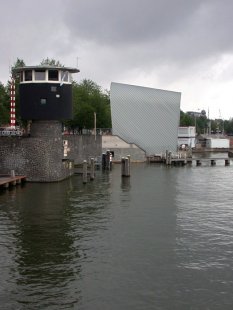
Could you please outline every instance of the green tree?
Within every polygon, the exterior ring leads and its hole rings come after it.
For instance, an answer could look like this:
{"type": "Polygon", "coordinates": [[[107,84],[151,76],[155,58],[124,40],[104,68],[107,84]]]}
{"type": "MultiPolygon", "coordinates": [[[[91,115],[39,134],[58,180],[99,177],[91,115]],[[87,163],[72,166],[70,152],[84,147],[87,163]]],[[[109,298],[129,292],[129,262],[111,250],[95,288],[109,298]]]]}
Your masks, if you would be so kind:
{"type": "Polygon", "coordinates": [[[111,128],[111,120],[110,103],[110,99],[109,92],[105,91],[102,91],[101,87],[91,80],[85,79],[79,84],[73,81],[73,96],[74,116],[73,120],[66,122],[65,124],[72,128],[83,128],[92,129],[94,126],[94,115],[96,112],[96,124],[97,128],[111,128]]]}
{"type": "Polygon", "coordinates": [[[1,125],[5,125],[9,123],[10,115],[10,98],[8,90],[7,92],[7,87],[5,87],[1,82],[0,84],[0,123],[1,125]]]}
{"type": "Polygon", "coordinates": [[[180,111],[180,126],[193,126],[194,124],[192,117],[190,116],[186,113],[182,111],[180,111]]]}
{"type": "Polygon", "coordinates": [[[47,56],[47,58],[42,60],[40,64],[41,65],[50,66],[63,67],[65,66],[61,64],[60,61],[58,61],[52,58],[48,58],[47,56]]]}

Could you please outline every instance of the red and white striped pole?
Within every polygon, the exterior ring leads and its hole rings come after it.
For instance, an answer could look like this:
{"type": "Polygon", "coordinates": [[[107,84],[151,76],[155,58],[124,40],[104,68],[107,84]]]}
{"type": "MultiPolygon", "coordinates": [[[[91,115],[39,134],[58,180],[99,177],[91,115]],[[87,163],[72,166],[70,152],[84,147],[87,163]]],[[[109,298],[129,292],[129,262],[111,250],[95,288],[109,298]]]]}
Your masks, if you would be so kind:
{"type": "Polygon", "coordinates": [[[13,129],[15,129],[15,81],[12,75],[11,79],[10,96],[10,127],[13,129]]]}

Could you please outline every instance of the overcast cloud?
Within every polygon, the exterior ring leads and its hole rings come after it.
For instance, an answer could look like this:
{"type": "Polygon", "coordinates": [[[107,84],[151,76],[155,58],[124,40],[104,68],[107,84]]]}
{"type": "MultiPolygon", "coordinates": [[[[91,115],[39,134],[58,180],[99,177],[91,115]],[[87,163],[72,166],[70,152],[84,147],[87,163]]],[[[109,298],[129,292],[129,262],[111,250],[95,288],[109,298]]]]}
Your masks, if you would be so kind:
{"type": "Polygon", "coordinates": [[[13,64],[18,57],[23,59],[27,65],[37,65],[46,57],[55,58],[67,66],[78,66],[81,72],[74,77],[78,81],[84,78],[90,78],[105,89],[110,89],[110,82],[118,82],[182,92],[181,107],[183,111],[205,109],[212,118],[221,116],[226,119],[233,117],[233,43],[232,37],[233,21],[232,15],[233,9],[233,0],[144,0],[43,0],[39,1],[25,0],[0,0],[0,40],[1,44],[0,55],[0,81],[5,84],[9,76],[9,66],[13,64]]]}

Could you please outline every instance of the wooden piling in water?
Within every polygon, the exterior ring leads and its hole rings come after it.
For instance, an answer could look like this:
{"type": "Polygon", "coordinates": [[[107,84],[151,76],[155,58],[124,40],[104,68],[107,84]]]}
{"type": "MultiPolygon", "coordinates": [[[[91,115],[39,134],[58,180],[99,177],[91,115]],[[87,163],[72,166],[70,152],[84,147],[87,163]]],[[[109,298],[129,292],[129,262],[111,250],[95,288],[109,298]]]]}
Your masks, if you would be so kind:
{"type": "Polygon", "coordinates": [[[90,180],[94,180],[95,176],[95,165],[94,158],[91,158],[90,171],[90,180]]]}
{"type": "Polygon", "coordinates": [[[87,182],[87,162],[85,159],[83,162],[83,183],[86,184],[87,182]]]}
{"type": "Polygon", "coordinates": [[[167,166],[168,164],[168,150],[166,150],[165,156],[165,160],[167,166]]]}

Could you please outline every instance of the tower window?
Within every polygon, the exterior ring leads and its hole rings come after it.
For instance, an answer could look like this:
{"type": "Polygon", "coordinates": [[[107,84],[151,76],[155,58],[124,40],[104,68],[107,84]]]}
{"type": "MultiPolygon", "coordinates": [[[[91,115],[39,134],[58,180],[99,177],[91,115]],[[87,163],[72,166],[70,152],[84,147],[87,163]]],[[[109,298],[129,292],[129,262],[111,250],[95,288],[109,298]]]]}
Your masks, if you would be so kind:
{"type": "Polygon", "coordinates": [[[42,105],[46,104],[47,102],[46,98],[41,98],[41,100],[40,100],[42,105]]]}
{"type": "Polygon", "coordinates": [[[35,70],[35,80],[45,80],[45,70],[35,70]]]}
{"type": "Polygon", "coordinates": [[[25,81],[32,81],[32,70],[25,70],[25,81]]]}
{"type": "Polygon", "coordinates": [[[48,73],[48,79],[54,81],[58,81],[58,70],[49,70],[48,73]]]}
{"type": "Polygon", "coordinates": [[[68,82],[69,76],[69,72],[67,71],[61,71],[61,81],[64,82],[62,81],[67,82],[68,82]]]}

